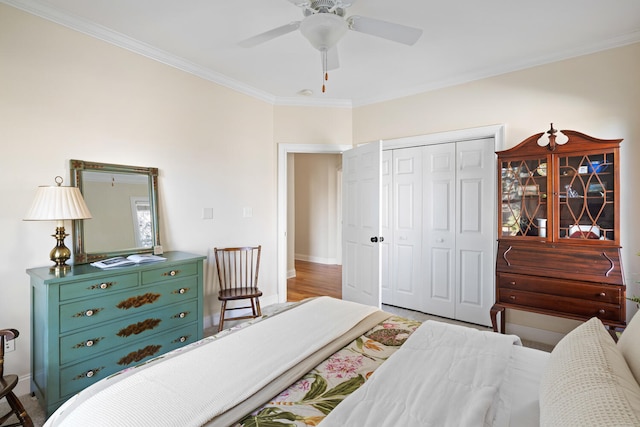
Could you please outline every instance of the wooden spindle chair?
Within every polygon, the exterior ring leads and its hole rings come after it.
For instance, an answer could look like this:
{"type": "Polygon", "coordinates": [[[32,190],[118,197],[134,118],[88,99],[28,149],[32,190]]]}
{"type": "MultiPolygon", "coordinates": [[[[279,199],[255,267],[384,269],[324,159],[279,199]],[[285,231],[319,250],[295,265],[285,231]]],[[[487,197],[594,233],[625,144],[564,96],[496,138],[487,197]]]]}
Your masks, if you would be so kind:
{"type": "Polygon", "coordinates": [[[18,382],[18,375],[10,375],[4,376],[4,359],[5,343],[14,339],[19,336],[19,331],[15,329],[2,329],[0,332],[0,400],[5,397],[10,407],[10,411],[4,415],[0,415],[0,424],[4,427],[13,427],[18,426],[33,427],[33,422],[21,403],[13,391],[18,382]],[[19,421],[11,424],[4,425],[4,423],[15,415],[19,421]]]}
{"type": "Polygon", "coordinates": [[[260,305],[259,298],[262,294],[258,287],[258,279],[261,250],[261,246],[251,247],[214,248],[215,257],[220,288],[217,298],[222,302],[218,332],[224,329],[224,321],[255,318],[262,315],[260,305]],[[242,316],[226,317],[227,311],[251,308],[251,314],[242,316]],[[227,302],[236,300],[250,300],[251,305],[239,307],[227,307],[227,302]]]}

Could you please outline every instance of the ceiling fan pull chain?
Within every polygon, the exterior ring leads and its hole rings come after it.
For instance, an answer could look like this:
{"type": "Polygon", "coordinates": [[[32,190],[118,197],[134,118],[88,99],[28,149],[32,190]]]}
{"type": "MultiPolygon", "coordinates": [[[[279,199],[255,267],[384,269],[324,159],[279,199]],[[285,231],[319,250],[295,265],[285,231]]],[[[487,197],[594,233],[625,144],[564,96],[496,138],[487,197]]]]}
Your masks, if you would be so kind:
{"type": "Polygon", "coordinates": [[[322,50],[321,53],[322,58],[323,78],[322,92],[325,93],[326,91],[325,81],[328,81],[328,74],[327,67],[328,69],[327,54],[327,50],[322,50]]]}

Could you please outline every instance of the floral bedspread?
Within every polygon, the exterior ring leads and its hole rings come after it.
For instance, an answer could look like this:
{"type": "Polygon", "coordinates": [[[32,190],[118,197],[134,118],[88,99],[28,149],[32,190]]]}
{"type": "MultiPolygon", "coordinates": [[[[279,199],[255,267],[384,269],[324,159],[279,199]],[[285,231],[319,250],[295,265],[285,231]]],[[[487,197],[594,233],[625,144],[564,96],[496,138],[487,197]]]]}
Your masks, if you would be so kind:
{"type": "Polygon", "coordinates": [[[366,382],[373,372],[398,349],[415,330],[420,326],[420,322],[393,316],[379,324],[321,363],[306,375],[263,406],[241,420],[235,427],[250,427],[317,426],[340,402],[366,382]]]}

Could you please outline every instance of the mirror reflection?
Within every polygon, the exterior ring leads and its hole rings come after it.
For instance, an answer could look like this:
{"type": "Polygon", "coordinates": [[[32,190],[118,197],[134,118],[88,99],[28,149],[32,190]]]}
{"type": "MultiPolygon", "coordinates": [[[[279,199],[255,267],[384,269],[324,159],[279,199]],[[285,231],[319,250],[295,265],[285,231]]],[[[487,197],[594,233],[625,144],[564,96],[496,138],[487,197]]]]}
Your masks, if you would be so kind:
{"type": "Polygon", "coordinates": [[[79,187],[88,206],[93,215],[93,219],[85,221],[74,221],[74,254],[76,263],[90,262],[108,257],[125,254],[151,252],[154,246],[159,245],[159,241],[156,202],[157,194],[157,169],[71,160],[71,183],[79,187]]]}

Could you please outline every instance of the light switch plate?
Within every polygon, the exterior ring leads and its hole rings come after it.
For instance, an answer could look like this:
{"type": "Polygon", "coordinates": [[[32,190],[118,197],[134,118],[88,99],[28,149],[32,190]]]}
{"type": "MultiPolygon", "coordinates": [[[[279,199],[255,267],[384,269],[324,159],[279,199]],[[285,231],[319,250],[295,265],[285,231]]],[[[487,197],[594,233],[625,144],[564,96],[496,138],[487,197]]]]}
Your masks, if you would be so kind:
{"type": "Polygon", "coordinates": [[[4,351],[6,352],[10,352],[15,351],[15,340],[11,340],[9,341],[5,341],[5,346],[4,351]]]}

